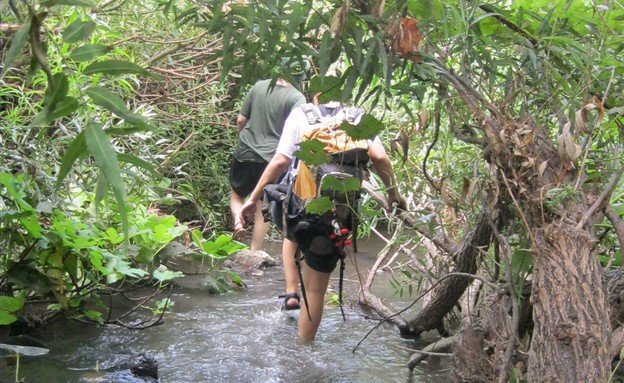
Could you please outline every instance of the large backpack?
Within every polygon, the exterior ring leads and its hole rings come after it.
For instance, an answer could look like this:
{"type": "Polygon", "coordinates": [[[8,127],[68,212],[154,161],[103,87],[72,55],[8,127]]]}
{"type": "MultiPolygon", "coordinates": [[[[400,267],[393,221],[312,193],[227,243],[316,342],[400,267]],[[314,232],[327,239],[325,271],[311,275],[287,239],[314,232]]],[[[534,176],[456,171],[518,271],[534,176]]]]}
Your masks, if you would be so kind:
{"type": "MultiPolygon", "coordinates": [[[[325,152],[331,156],[331,161],[317,166],[308,166],[302,161],[295,157],[295,167],[298,168],[297,176],[289,184],[272,184],[265,187],[263,210],[265,218],[273,222],[282,232],[285,237],[297,242],[303,250],[310,250],[317,254],[324,254],[335,251],[335,238],[346,238],[350,232],[356,229],[358,203],[361,184],[369,158],[367,140],[354,140],[336,123],[323,123],[323,110],[311,104],[301,106],[311,127],[302,134],[301,141],[317,140],[324,145],[325,152]],[[305,210],[313,201],[323,197],[332,203],[332,208],[315,214],[305,210]]],[[[357,108],[344,108],[346,121],[353,124],[364,112],[357,108]]]]}

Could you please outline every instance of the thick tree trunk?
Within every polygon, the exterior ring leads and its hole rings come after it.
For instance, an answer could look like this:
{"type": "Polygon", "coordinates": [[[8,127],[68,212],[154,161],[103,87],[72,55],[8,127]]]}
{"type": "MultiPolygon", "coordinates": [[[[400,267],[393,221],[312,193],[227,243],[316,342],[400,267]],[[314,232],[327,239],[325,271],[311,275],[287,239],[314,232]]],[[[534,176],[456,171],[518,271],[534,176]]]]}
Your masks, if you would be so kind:
{"type": "Polygon", "coordinates": [[[530,382],[591,382],[606,383],[609,377],[610,356],[608,351],[610,331],[608,313],[605,296],[603,292],[603,274],[597,258],[594,253],[595,239],[585,231],[561,224],[550,224],[534,232],[536,244],[533,260],[534,268],[534,279],[531,299],[533,306],[534,331],[529,353],[528,378],[530,382]]]}

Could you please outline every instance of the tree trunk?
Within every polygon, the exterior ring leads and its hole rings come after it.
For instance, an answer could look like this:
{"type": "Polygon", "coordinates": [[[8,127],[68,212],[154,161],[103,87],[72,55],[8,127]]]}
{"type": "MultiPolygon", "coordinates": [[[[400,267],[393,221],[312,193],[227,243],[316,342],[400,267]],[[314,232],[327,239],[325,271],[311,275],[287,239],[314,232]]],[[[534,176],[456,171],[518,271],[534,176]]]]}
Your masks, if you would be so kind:
{"type": "Polygon", "coordinates": [[[560,223],[559,225],[549,224],[534,232],[536,244],[533,260],[534,268],[534,277],[531,301],[533,305],[533,317],[535,325],[529,355],[528,376],[529,382],[608,382],[610,359],[608,351],[610,328],[605,296],[603,290],[603,274],[594,251],[596,241],[588,232],[560,223]]]}

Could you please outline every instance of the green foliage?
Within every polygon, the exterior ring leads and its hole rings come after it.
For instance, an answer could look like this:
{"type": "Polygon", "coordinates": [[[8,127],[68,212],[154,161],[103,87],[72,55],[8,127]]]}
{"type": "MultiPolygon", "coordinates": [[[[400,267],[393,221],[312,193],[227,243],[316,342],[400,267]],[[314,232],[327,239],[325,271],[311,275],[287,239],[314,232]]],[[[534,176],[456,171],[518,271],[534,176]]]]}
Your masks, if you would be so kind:
{"type": "MultiPolygon", "coordinates": [[[[182,275],[181,273],[157,270],[160,263],[158,256],[163,248],[188,230],[184,225],[178,225],[174,216],[159,216],[140,205],[133,204],[128,239],[112,226],[102,225],[101,216],[99,221],[85,209],[63,210],[41,203],[36,204],[37,208],[32,207],[36,202],[36,197],[27,193],[32,190],[22,176],[14,177],[6,173],[0,173],[3,187],[0,191],[0,202],[6,207],[0,215],[0,230],[3,234],[3,245],[8,251],[3,254],[0,275],[24,296],[36,295],[41,297],[54,296],[58,302],[58,308],[65,310],[80,309],[82,301],[90,299],[90,295],[98,290],[101,282],[112,283],[123,280],[131,281],[148,277],[163,282],[182,275]],[[22,248],[19,258],[15,252],[22,248]]],[[[72,200],[88,202],[90,196],[83,191],[76,190],[72,200]]],[[[122,219],[118,214],[111,218],[122,219]]],[[[85,313],[93,318],[93,313],[85,313]]]]}
{"type": "Polygon", "coordinates": [[[24,300],[20,298],[16,297],[4,296],[0,296],[0,325],[8,325],[16,321],[18,318],[11,314],[21,310],[24,304],[24,300]]]}
{"type": "Polygon", "coordinates": [[[324,177],[323,182],[321,186],[321,191],[330,191],[332,190],[344,193],[351,191],[360,191],[361,187],[361,182],[359,178],[355,177],[351,177],[344,179],[340,179],[331,175],[327,175],[329,176],[324,177]]]}
{"type": "Polygon", "coordinates": [[[571,185],[566,184],[560,187],[551,189],[546,193],[546,200],[545,198],[546,205],[550,210],[559,208],[568,202],[575,199],[577,195],[577,193],[571,185]]]}
{"type": "Polygon", "coordinates": [[[351,138],[355,140],[372,139],[380,133],[384,128],[383,123],[374,117],[368,114],[365,114],[357,125],[350,124],[346,121],[341,124],[340,128],[346,132],[351,138]]]}
{"type": "Polygon", "coordinates": [[[313,214],[321,214],[328,211],[332,210],[334,206],[332,201],[328,196],[323,196],[311,200],[306,206],[305,209],[306,213],[313,214]]]}
{"type": "Polygon", "coordinates": [[[295,156],[307,164],[311,166],[316,165],[320,165],[331,161],[331,156],[324,151],[325,147],[323,143],[316,139],[304,141],[299,144],[299,149],[294,152],[295,156]]]}

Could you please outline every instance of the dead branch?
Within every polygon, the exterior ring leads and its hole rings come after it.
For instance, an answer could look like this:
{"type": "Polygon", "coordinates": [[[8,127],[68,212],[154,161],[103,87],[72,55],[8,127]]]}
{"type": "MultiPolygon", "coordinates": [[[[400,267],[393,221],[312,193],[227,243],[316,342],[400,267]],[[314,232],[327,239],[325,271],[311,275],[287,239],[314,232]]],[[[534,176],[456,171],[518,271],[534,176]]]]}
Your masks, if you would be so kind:
{"type": "Polygon", "coordinates": [[[379,254],[377,259],[370,271],[364,285],[360,287],[359,296],[359,303],[362,305],[366,305],[375,311],[383,318],[399,326],[405,326],[407,322],[395,311],[384,305],[378,297],[371,293],[371,288],[376,274],[378,270],[388,256],[393,245],[396,242],[398,235],[401,231],[399,227],[395,232],[391,240],[387,241],[386,245],[379,254]]]}
{"type": "Polygon", "coordinates": [[[604,208],[605,217],[611,222],[617,236],[621,251],[624,247],[624,221],[610,205],[609,205],[604,208]]]}
{"type": "MultiPolygon", "coordinates": [[[[447,253],[451,253],[456,246],[456,244],[450,239],[445,236],[434,235],[430,232],[428,227],[419,226],[416,220],[410,212],[405,211],[399,215],[399,219],[403,221],[406,226],[417,231],[421,235],[427,238],[435,244],[440,249],[447,253]]],[[[370,182],[364,180],[362,183],[362,189],[374,199],[385,207],[387,206],[387,200],[382,193],[378,192],[370,182]]]]}
{"type": "Polygon", "coordinates": [[[503,383],[507,382],[509,378],[509,372],[511,367],[512,359],[518,337],[518,330],[520,313],[517,295],[513,281],[514,281],[511,270],[512,252],[508,242],[500,233],[496,225],[489,214],[488,217],[488,221],[493,233],[497,239],[506,263],[505,271],[507,283],[507,288],[511,298],[512,311],[511,334],[505,334],[509,335],[503,359],[502,364],[498,370],[499,371],[498,382],[503,383]]]}
{"type": "Polygon", "coordinates": [[[583,215],[581,219],[575,228],[580,231],[590,218],[598,211],[602,209],[608,202],[610,197],[618,183],[624,172],[624,166],[617,171],[618,172],[613,173],[609,182],[605,188],[592,205],[583,215]]]}
{"type": "Polygon", "coordinates": [[[408,367],[411,371],[421,362],[428,356],[451,356],[454,354],[445,353],[441,353],[438,351],[450,349],[456,341],[458,336],[451,336],[436,341],[428,345],[421,350],[412,350],[413,353],[408,363],[408,367]]]}
{"type": "Polygon", "coordinates": [[[461,298],[470,282],[470,278],[464,276],[461,274],[474,274],[477,269],[477,261],[481,253],[490,246],[492,233],[485,214],[481,213],[477,219],[475,226],[464,238],[453,254],[455,261],[455,266],[452,272],[453,276],[446,279],[444,283],[436,289],[429,305],[419,312],[417,316],[406,327],[400,328],[401,333],[405,334],[418,335],[425,331],[440,328],[445,315],[449,313],[461,298]]]}

